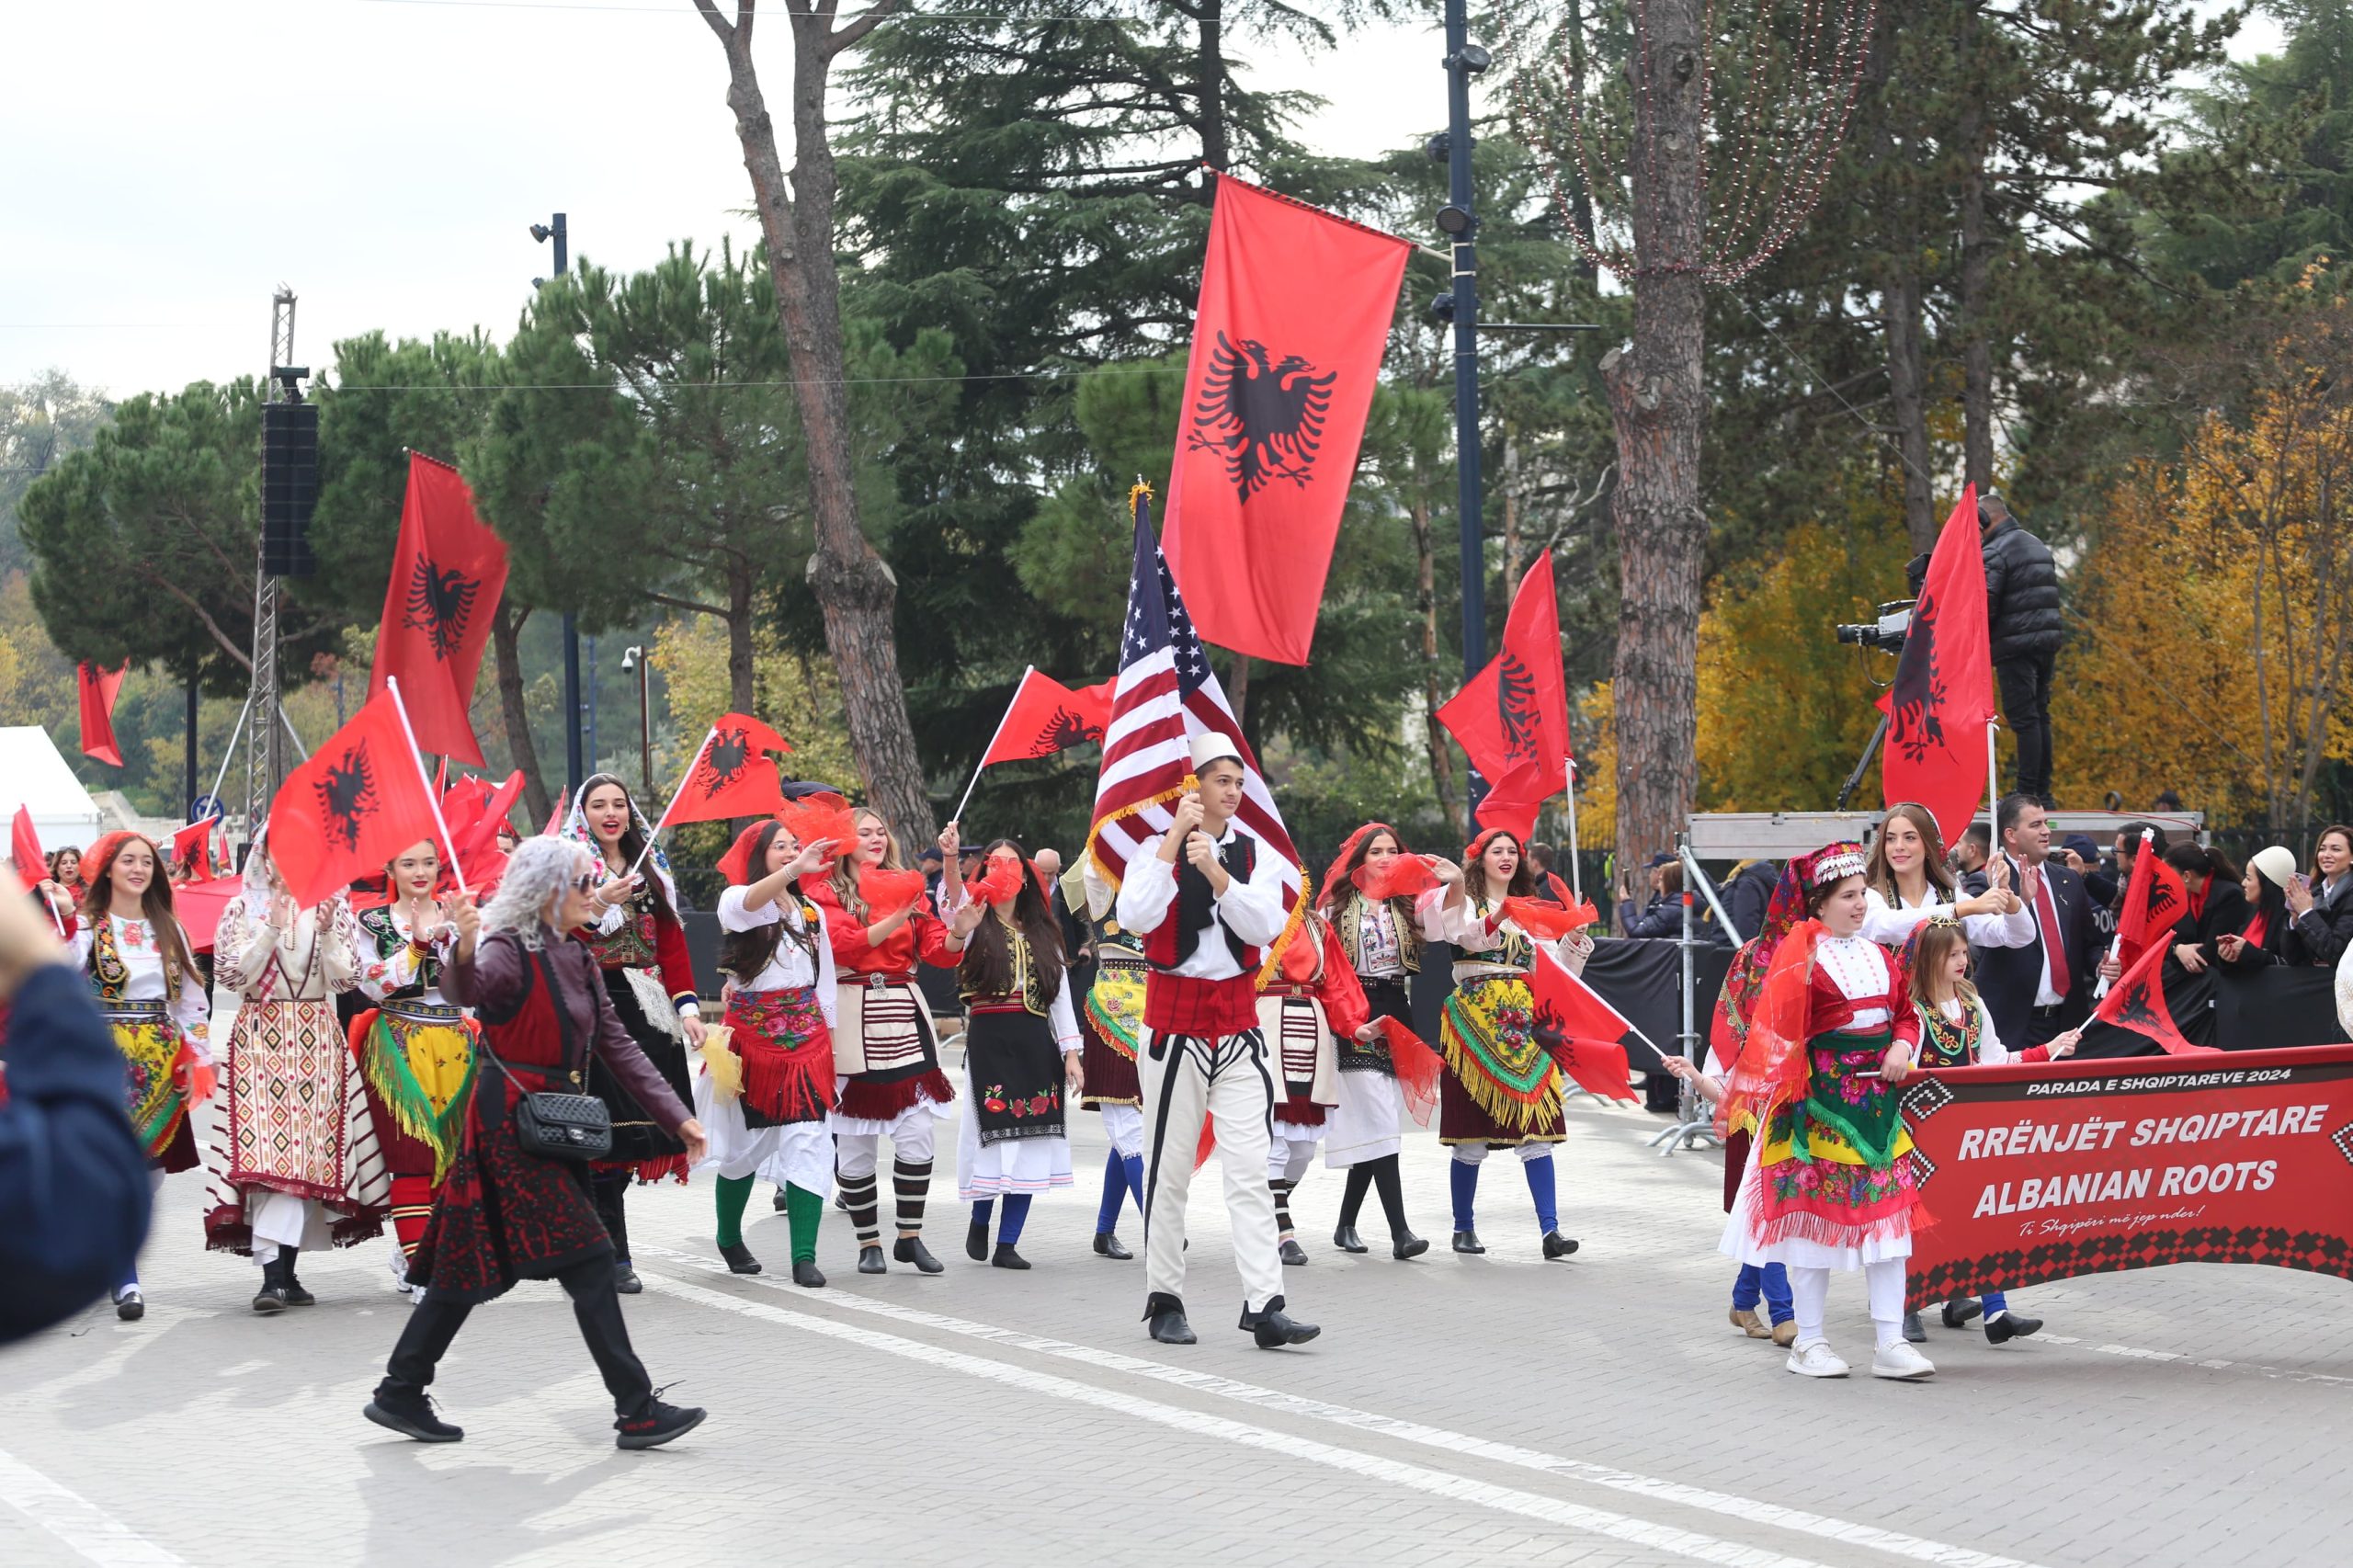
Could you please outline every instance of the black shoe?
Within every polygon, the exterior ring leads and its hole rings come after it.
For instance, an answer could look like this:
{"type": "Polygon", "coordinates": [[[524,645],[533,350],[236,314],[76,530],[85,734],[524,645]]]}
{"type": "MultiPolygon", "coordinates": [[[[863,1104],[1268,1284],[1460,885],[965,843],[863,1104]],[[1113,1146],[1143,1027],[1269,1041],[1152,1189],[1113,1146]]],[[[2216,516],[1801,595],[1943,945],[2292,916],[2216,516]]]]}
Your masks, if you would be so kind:
{"type": "Polygon", "coordinates": [[[1145,1317],[1148,1322],[1150,1337],[1159,1343],[1174,1345],[1191,1345],[1197,1343],[1197,1337],[1187,1322],[1181,1301],[1178,1298],[1161,1292],[1154,1292],[1148,1298],[1145,1317]]]}
{"type": "Polygon", "coordinates": [[[309,1307],[316,1304],[317,1298],[304,1288],[290,1268],[287,1274],[282,1287],[286,1302],[290,1307],[309,1307]]]}
{"type": "Polygon", "coordinates": [[[1309,1262],[1309,1256],[1295,1238],[1281,1241],[1279,1250],[1280,1261],[1284,1266],[1306,1266],[1309,1262]]]}
{"type": "MultiPolygon", "coordinates": [[[[789,1209],[788,1194],[785,1186],[779,1185],[773,1196],[772,1206],[774,1211],[779,1213],[788,1212],[789,1209]]],[[[835,1201],[836,1207],[846,1207],[836,1193],[835,1201]]]]}
{"type": "Polygon", "coordinates": [[[1333,1238],[1334,1244],[1338,1249],[1350,1254],[1363,1254],[1369,1251],[1353,1225],[1342,1224],[1336,1231],[1333,1238]]]}
{"type": "MultiPolygon", "coordinates": [[[[798,1286],[809,1289],[821,1289],[826,1286],[826,1278],[812,1260],[795,1259],[791,1267],[792,1280],[798,1286]]],[[[867,1249],[874,1252],[878,1267],[871,1272],[881,1272],[879,1249],[867,1249]]],[[[861,1257],[861,1271],[865,1271],[861,1257]]]]}
{"type": "Polygon", "coordinates": [[[1564,1237],[1556,1230],[1546,1233],[1542,1240],[1542,1256],[1548,1260],[1564,1259],[1578,1251],[1579,1243],[1576,1239],[1564,1237]]]}
{"type": "Polygon", "coordinates": [[[2024,1316],[2013,1311],[2002,1311],[1987,1316],[1984,1325],[1985,1335],[1990,1344],[2000,1345],[2015,1337],[2026,1337],[2038,1332],[2044,1326],[2042,1320],[2024,1316]]]}
{"type": "Polygon", "coordinates": [[[717,1249],[732,1273],[747,1276],[760,1274],[763,1266],[741,1242],[734,1244],[717,1243],[717,1249]]]}
{"type": "Polygon", "coordinates": [[[652,1399],[638,1415],[616,1420],[616,1448],[627,1450],[647,1449],[665,1444],[691,1431],[705,1419],[706,1411],[699,1407],[676,1407],[652,1399]]]}
{"type": "Polygon", "coordinates": [[[624,1295],[642,1293],[643,1289],[642,1280],[628,1261],[616,1262],[614,1282],[617,1292],[624,1295]]]}
{"type": "Polygon", "coordinates": [[[1097,1256],[1115,1260],[1129,1260],[1132,1258],[1132,1253],[1123,1245],[1114,1233],[1097,1233],[1093,1239],[1093,1249],[1097,1256]]]}
{"type": "Polygon", "coordinates": [[[968,1257],[976,1262],[987,1261],[990,1248],[989,1226],[983,1222],[973,1222],[968,1226],[965,1248],[968,1257]]]}
{"type": "Polygon", "coordinates": [[[380,1383],[362,1415],[372,1422],[417,1441],[428,1443],[453,1443],[463,1439],[463,1428],[438,1418],[428,1396],[420,1389],[394,1389],[380,1383]]]}
{"type": "Polygon", "coordinates": [[[1392,1257],[1401,1261],[1419,1256],[1429,1249],[1430,1244],[1427,1239],[1407,1232],[1398,1232],[1392,1237],[1392,1257]]]}
{"type": "Polygon", "coordinates": [[[1320,1326],[1290,1319],[1283,1311],[1284,1297],[1278,1295],[1270,1299],[1264,1311],[1254,1313],[1245,1307],[1238,1326],[1251,1333],[1257,1346],[1264,1349],[1273,1349],[1308,1342],[1321,1334],[1320,1326]]]}
{"type": "Polygon", "coordinates": [[[289,1304],[283,1287],[266,1283],[252,1300],[252,1310],[257,1314],[273,1315],[286,1309],[289,1304]]]}
{"type": "Polygon", "coordinates": [[[114,1298],[114,1304],[119,1320],[126,1322],[138,1322],[143,1317],[145,1306],[140,1288],[135,1284],[122,1289],[114,1298]]]}
{"type": "MultiPolygon", "coordinates": [[[[897,1262],[912,1264],[923,1274],[937,1275],[944,1272],[944,1265],[929,1253],[920,1237],[901,1237],[895,1243],[892,1257],[897,1262]]],[[[975,1254],[976,1259],[983,1255],[975,1254]]]]}
{"type": "Polygon", "coordinates": [[[1486,1250],[1476,1236],[1475,1231],[1461,1230],[1453,1233],[1451,1244],[1453,1251],[1459,1254],[1474,1255],[1483,1254],[1486,1250]]]}
{"type": "Polygon", "coordinates": [[[1982,1302],[1977,1299],[1964,1296],[1947,1300],[1941,1310],[1941,1320],[1947,1328],[1956,1330],[1965,1327],[1967,1324],[1979,1316],[1983,1311],[1982,1302]]]}
{"type": "Polygon", "coordinates": [[[1903,1336],[1905,1341],[1915,1344],[1926,1343],[1927,1337],[1919,1313],[1915,1312],[1905,1312],[1903,1321],[1903,1336]]]}
{"type": "Polygon", "coordinates": [[[860,1246],[857,1267],[858,1273],[878,1275],[887,1273],[888,1267],[882,1250],[879,1244],[869,1244],[860,1246]]]}
{"type": "Polygon", "coordinates": [[[1012,1243],[998,1243],[990,1260],[993,1267],[1008,1269],[1024,1270],[1030,1268],[1031,1265],[1018,1254],[1012,1243]]]}

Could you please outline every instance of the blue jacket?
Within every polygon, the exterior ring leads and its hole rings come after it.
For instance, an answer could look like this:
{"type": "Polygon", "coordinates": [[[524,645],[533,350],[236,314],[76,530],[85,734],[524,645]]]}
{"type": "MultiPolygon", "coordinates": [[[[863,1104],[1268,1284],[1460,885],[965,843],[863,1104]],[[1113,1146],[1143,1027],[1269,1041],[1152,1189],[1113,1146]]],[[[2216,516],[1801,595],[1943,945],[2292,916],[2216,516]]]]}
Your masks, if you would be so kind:
{"type": "Polygon", "coordinates": [[[124,1110],[124,1062],[79,973],[54,963],[37,970],[16,994],[5,1040],[7,1103],[0,1108],[0,1344],[21,1337],[69,1316],[117,1284],[130,1272],[148,1229],[152,1195],[145,1156],[124,1110]]]}

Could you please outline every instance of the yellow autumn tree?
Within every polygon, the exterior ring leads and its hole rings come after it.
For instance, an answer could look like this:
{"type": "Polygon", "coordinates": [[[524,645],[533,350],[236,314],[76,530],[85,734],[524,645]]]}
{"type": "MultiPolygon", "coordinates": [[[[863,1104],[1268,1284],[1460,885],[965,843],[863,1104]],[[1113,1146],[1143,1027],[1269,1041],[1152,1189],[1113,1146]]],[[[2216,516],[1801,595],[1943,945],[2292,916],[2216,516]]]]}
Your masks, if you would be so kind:
{"type": "MultiPolygon", "coordinates": [[[[777,729],[794,748],[783,764],[787,776],[828,780],[855,791],[859,778],[849,744],[840,687],[830,663],[787,652],[763,629],[755,633],[756,714],[777,729]]],[[[671,729],[656,750],[656,775],[675,778],[681,773],[710,723],[732,708],[725,626],[710,617],[691,617],[667,620],[657,631],[650,659],[666,683],[671,729]]]]}

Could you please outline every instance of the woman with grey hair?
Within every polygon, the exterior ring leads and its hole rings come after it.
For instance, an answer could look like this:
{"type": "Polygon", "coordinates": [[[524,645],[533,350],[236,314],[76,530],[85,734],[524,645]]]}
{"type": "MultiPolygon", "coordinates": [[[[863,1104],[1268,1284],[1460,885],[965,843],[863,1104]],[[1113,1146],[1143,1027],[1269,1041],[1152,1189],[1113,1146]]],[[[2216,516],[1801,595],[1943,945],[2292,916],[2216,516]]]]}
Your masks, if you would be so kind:
{"type": "Polygon", "coordinates": [[[450,908],[460,936],[443,981],[450,999],[477,1012],[481,1056],[459,1152],[409,1268],[412,1284],[425,1286],[365,1414],[369,1420],[423,1442],[456,1442],[463,1431],[436,1416],[425,1390],[474,1304],[501,1296],[520,1278],[555,1278],[571,1297],[578,1326],[615,1403],[617,1447],[633,1450],[665,1444],[699,1425],[706,1412],[662,1404],[630,1343],[615,1284],[613,1244],[591,1200],[586,1165],[534,1155],[523,1148],[513,1123],[516,1108],[526,1092],[583,1094],[592,1056],[699,1161],[707,1152],[704,1131],[621,1025],[588,948],[563,935],[589,922],[597,875],[585,847],[544,835],[521,844],[486,910],[460,898],[450,908]]]}

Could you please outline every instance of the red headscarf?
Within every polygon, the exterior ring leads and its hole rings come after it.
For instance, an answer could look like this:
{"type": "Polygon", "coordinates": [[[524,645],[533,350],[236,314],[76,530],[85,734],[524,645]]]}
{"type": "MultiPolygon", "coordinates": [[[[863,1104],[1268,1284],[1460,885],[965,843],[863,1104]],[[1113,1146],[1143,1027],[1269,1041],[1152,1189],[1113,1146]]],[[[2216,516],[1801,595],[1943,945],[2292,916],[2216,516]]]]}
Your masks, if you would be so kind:
{"type": "Polygon", "coordinates": [[[1403,839],[1387,823],[1370,822],[1360,826],[1345,840],[1329,866],[1316,900],[1317,909],[1329,912],[1337,898],[1337,889],[1345,883],[1348,862],[1359,846],[1376,835],[1385,833],[1397,840],[1402,853],[1403,839]]]}
{"type": "Polygon", "coordinates": [[[717,868],[726,879],[729,886],[744,886],[753,880],[751,873],[751,858],[760,835],[768,824],[765,820],[750,824],[739,834],[732,846],[717,863],[717,868]]]}

